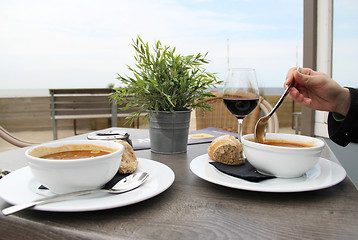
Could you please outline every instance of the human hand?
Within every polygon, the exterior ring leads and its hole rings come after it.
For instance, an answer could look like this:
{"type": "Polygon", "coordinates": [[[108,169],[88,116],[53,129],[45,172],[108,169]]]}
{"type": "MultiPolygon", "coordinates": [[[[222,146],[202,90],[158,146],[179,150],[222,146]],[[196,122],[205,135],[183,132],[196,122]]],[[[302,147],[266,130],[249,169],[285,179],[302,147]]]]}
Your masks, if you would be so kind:
{"type": "Polygon", "coordinates": [[[294,78],[295,84],[291,89],[289,94],[292,99],[302,105],[311,108],[318,110],[324,111],[335,112],[339,113],[345,116],[348,112],[350,105],[351,100],[350,97],[349,89],[341,87],[338,83],[333,80],[327,75],[323,73],[314,71],[309,68],[301,68],[301,71],[299,73],[295,68],[291,68],[287,74],[286,80],[284,84],[286,89],[294,78]]]}

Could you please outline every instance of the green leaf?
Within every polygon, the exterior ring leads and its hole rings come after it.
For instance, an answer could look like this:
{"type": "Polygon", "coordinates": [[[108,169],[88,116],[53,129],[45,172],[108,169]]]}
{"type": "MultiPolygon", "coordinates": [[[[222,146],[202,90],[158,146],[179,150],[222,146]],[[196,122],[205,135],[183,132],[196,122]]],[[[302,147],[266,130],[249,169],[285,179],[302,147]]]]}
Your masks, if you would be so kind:
{"type": "Polygon", "coordinates": [[[207,72],[202,66],[210,62],[205,58],[209,53],[201,54],[201,53],[184,56],[176,53],[176,48],[163,45],[159,40],[151,47],[138,36],[132,43],[135,53],[134,57],[135,61],[135,66],[127,66],[128,70],[134,75],[131,77],[124,75],[117,74],[117,79],[122,82],[124,86],[116,89],[110,96],[111,99],[119,104],[127,104],[120,110],[127,110],[140,107],[141,108],[130,116],[134,118],[140,117],[140,112],[144,110],[155,111],[169,111],[173,112],[193,108],[199,107],[203,109],[210,109],[210,106],[205,103],[197,101],[214,95],[207,91],[208,88],[214,88],[217,84],[222,83],[216,77],[214,73],[207,72]]]}

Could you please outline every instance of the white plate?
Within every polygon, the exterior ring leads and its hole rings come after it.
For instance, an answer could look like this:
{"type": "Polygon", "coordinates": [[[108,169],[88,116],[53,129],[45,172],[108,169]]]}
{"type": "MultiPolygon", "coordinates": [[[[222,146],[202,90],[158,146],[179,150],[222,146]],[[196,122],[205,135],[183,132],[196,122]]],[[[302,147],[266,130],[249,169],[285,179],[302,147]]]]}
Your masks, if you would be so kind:
{"type": "MultiPolygon", "coordinates": [[[[73,199],[60,202],[37,206],[33,208],[37,210],[59,212],[73,212],[92,211],[120,207],[140,202],[153,197],[163,192],[171,186],[175,177],[174,172],[167,166],[161,163],[151,160],[140,158],[138,158],[139,163],[136,171],[146,171],[149,175],[148,180],[140,187],[129,192],[120,194],[109,194],[103,193],[77,197],[73,199]]],[[[49,195],[53,195],[49,190],[39,190],[40,183],[36,181],[30,171],[29,167],[24,167],[9,174],[0,180],[0,197],[10,204],[18,204],[34,200],[49,195]]]]}
{"type": "Polygon", "coordinates": [[[219,171],[208,162],[212,161],[208,155],[204,154],[192,160],[190,166],[191,171],[199,177],[209,182],[228,187],[239,189],[263,192],[299,192],[316,190],[326,188],[337,184],[346,178],[346,173],[343,167],[333,162],[323,158],[321,158],[317,164],[303,176],[299,178],[290,179],[276,178],[262,181],[257,183],[251,182],[235,177],[226,174],[219,171]]]}

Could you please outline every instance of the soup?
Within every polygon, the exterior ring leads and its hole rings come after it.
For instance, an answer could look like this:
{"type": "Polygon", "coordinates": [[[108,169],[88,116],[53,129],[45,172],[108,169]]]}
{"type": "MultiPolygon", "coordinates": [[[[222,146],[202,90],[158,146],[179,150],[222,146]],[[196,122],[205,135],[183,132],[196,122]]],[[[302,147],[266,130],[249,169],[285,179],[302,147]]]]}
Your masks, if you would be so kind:
{"type": "Polygon", "coordinates": [[[58,152],[46,155],[41,157],[41,158],[48,159],[74,159],[91,158],[99,156],[102,156],[110,153],[111,152],[100,150],[76,150],[72,151],[66,151],[58,152]]]}
{"type": "MultiPolygon", "coordinates": [[[[271,139],[264,139],[264,143],[263,144],[276,146],[285,147],[305,148],[309,147],[313,147],[316,146],[312,143],[308,143],[292,142],[284,140],[278,140],[280,139],[275,140],[271,139]]],[[[254,139],[247,139],[254,142],[255,142],[254,139]]]]}

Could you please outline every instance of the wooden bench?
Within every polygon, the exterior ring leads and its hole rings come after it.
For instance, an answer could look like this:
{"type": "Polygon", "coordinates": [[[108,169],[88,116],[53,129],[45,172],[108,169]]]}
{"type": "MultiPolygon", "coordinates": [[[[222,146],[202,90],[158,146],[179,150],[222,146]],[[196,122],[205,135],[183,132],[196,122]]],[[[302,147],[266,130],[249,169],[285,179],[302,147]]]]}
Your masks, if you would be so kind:
{"type": "MultiPolygon", "coordinates": [[[[76,129],[76,119],[111,118],[111,123],[112,127],[117,127],[117,118],[129,116],[129,112],[122,113],[118,113],[118,107],[116,103],[110,101],[109,95],[113,90],[109,88],[99,88],[95,89],[49,89],[50,95],[50,103],[53,134],[53,138],[57,140],[57,120],[66,119],[74,119],[74,133],[77,134],[76,129]]],[[[139,127],[139,123],[137,121],[137,128],[139,127]]]]}

